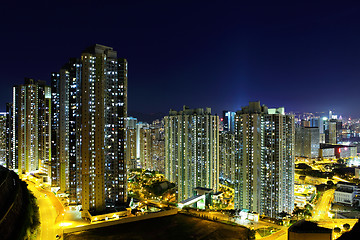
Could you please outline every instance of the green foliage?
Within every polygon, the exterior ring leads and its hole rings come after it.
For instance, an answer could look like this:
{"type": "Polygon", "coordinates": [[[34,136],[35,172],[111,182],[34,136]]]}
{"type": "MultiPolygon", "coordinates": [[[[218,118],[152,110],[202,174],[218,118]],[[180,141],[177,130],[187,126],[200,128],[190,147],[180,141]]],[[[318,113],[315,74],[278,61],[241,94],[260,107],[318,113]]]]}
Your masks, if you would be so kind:
{"type": "Polygon", "coordinates": [[[40,226],[40,221],[39,208],[36,201],[37,201],[34,195],[27,189],[27,185],[25,182],[21,181],[21,183],[23,191],[24,199],[23,204],[23,212],[21,218],[18,225],[22,227],[19,230],[19,235],[18,239],[36,239],[39,226],[40,226]]]}
{"type": "Polygon", "coordinates": [[[296,206],[293,212],[293,214],[297,219],[301,219],[308,218],[312,217],[312,214],[310,210],[306,208],[302,209],[297,207],[296,206]]]}
{"type": "Polygon", "coordinates": [[[248,240],[255,240],[256,231],[253,229],[249,229],[248,234],[248,240]]]}
{"type": "Polygon", "coordinates": [[[164,182],[157,182],[147,186],[145,186],[146,190],[150,192],[156,196],[160,196],[164,194],[166,191],[175,187],[175,185],[176,184],[165,181],[162,181],[164,182]],[[164,187],[165,186],[167,187],[164,187]]]}
{"type": "Polygon", "coordinates": [[[281,218],[285,218],[289,216],[289,214],[287,212],[283,211],[279,213],[279,217],[281,218]]]}
{"type": "Polygon", "coordinates": [[[300,164],[296,164],[295,167],[297,169],[310,170],[313,168],[305,163],[298,163],[300,164]]]}
{"type": "Polygon", "coordinates": [[[314,210],[313,209],[313,208],[310,204],[306,204],[305,206],[305,210],[306,209],[310,211],[314,210]]]}
{"type": "Polygon", "coordinates": [[[332,186],[334,185],[333,181],[329,180],[328,182],[327,180],[327,185],[332,186]]]}
{"type": "Polygon", "coordinates": [[[305,175],[301,175],[300,177],[299,175],[299,179],[303,181],[307,178],[306,177],[305,175]]]}
{"type": "Polygon", "coordinates": [[[343,227],[347,232],[350,228],[350,225],[347,223],[343,225],[343,227]]]}
{"type": "Polygon", "coordinates": [[[37,201],[35,197],[32,193],[29,193],[30,206],[30,212],[29,216],[31,220],[30,221],[31,225],[30,223],[31,230],[32,232],[36,230],[40,225],[40,221],[39,208],[36,201],[37,201]]]}

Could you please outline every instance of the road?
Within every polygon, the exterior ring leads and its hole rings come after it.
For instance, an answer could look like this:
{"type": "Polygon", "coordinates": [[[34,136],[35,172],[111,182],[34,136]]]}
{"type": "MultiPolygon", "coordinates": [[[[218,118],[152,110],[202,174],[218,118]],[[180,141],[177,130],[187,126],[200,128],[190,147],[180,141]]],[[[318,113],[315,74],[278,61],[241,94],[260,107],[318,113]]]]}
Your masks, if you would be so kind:
{"type": "Polygon", "coordinates": [[[335,189],[331,189],[324,192],[322,197],[320,198],[318,202],[314,208],[312,220],[315,221],[324,220],[329,219],[328,213],[330,208],[332,199],[334,194],[335,189]]]}
{"type": "Polygon", "coordinates": [[[39,205],[40,221],[40,236],[38,236],[38,239],[43,240],[51,240],[56,239],[56,235],[59,234],[59,229],[55,226],[57,226],[55,223],[58,216],[58,212],[53,205],[53,204],[50,198],[51,198],[53,194],[42,189],[36,186],[35,185],[34,183],[27,181],[28,185],[28,189],[32,192],[37,199],[38,207],[39,205]]]}

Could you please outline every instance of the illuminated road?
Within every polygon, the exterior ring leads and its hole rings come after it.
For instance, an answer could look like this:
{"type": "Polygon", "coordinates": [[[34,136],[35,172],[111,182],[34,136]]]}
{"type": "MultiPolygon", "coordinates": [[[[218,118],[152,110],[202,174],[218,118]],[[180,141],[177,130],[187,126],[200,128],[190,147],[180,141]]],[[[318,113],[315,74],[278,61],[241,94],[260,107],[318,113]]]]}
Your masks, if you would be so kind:
{"type": "Polygon", "coordinates": [[[51,199],[50,201],[49,194],[51,193],[45,193],[47,192],[41,189],[40,189],[30,182],[26,182],[28,183],[28,189],[33,192],[34,195],[37,199],[38,207],[39,205],[40,221],[41,225],[40,226],[40,236],[38,236],[38,239],[43,240],[49,240],[56,239],[56,234],[58,234],[58,231],[55,227],[55,222],[58,215],[56,210],[53,205],[51,199]]]}
{"type": "Polygon", "coordinates": [[[334,179],[338,182],[342,181],[343,182],[350,182],[346,180],[336,176],[334,176],[333,179],[334,179]]]}
{"type": "Polygon", "coordinates": [[[313,214],[312,220],[317,221],[322,220],[329,219],[328,213],[330,208],[332,199],[334,194],[335,189],[331,189],[326,191],[325,191],[322,196],[319,200],[314,209],[313,214]]]}

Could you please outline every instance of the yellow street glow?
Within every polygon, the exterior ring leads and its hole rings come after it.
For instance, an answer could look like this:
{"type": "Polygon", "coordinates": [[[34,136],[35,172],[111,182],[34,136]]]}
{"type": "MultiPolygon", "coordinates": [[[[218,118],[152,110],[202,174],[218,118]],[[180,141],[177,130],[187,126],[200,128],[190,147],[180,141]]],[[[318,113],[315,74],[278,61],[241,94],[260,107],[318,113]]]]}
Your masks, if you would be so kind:
{"type": "Polygon", "coordinates": [[[68,222],[64,222],[60,223],[61,228],[62,227],[66,227],[72,225],[72,223],[68,222]]]}

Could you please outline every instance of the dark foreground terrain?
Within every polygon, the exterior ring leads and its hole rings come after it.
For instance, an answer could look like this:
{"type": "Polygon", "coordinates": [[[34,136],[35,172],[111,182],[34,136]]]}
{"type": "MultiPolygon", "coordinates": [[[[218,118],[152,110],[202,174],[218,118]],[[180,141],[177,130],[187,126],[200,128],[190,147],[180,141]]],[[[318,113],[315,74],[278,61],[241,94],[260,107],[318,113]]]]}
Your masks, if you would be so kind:
{"type": "Polygon", "coordinates": [[[115,226],[108,227],[70,234],[65,235],[64,239],[69,240],[78,240],[82,239],[93,240],[101,239],[110,240],[120,240],[124,239],[128,240],[157,239],[155,240],[164,239],[239,239],[247,239],[248,229],[237,226],[233,226],[215,222],[204,220],[197,218],[180,214],[177,215],[153,219],[130,223],[122,224],[115,226]]]}

